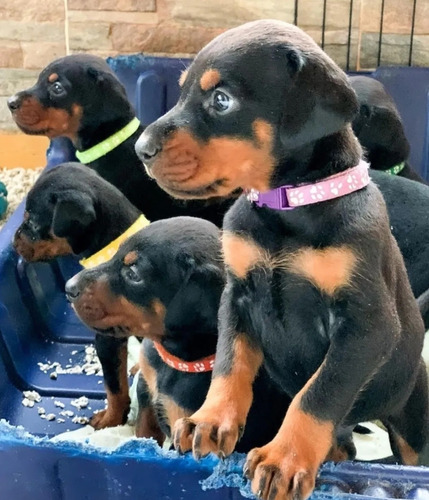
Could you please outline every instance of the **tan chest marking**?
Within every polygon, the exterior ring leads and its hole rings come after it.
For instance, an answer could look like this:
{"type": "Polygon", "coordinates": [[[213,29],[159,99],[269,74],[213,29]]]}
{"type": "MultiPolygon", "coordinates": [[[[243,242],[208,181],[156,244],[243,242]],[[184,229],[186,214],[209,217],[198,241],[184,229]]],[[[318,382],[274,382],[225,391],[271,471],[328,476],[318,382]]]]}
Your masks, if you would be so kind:
{"type": "Polygon", "coordinates": [[[331,296],[339,289],[349,285],[358,259],[353,250],[346,246],[339,247],[330,247],[322,249],[304,248],[295,253],[283,256],[276,260],[275,267],[282,268],[297,275],[302,276],[310,281],[321,290],[331,296]]]}
{"type": "Polygon", "coordinates": [[[241,279],[244,279],[249,271],[258,265],[263,265],[268,263],[268,257],[267,252],[256,243],[237,234],[227,231],[225,231],[222,236],[222,244],[225,262],[230,271],[236,276],[241,279]]]}

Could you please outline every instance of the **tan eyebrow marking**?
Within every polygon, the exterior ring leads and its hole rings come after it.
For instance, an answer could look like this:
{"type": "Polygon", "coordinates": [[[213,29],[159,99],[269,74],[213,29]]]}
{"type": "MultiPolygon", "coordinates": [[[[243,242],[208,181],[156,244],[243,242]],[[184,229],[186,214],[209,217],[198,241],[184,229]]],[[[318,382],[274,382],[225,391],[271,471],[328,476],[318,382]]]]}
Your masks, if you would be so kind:
{"type": "Polygon", "coordinates": [[[221,80],[221,76],[218,70],[214,69],[210,69],[206,71],[205,71],[201,77],[200,82],[200,86],[203,91],[207,91],[216,86],[221,80]]]}
{"type": "Polygon", "coordinates": [[[56,73],[52,73],[48,78],[48,82],[52,83],[56,81],[57,79],[58,81],[58,74],[56,73]]]}
{"type": "Polygon", "coordinates": [[[125,255],[123,261],[126,266],[129,266],[135,263],[138,259],[138,255],[136,251],[132,251],[125,255]]]}

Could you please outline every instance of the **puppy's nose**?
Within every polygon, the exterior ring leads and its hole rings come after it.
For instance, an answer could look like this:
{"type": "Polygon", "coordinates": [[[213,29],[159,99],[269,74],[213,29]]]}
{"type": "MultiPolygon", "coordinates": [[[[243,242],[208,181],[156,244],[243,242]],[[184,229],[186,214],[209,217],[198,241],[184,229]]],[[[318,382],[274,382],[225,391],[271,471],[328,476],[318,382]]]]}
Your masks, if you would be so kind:
{"type": "Polygon", "coordinates": [[[71,303],[75,302],[78,298],[81,292],[79,284],[79,280],[76,275],[66,282],[65,287],[65,291],[67,298],[71,303]]]}
{"type": "Polygon", "coordinates": [[[139,138],[136,143],[135,148],[136,154],[145,165],[149,168],[155,159],[156,155],[160,152],[162,148],[160,142],[155,139],[150,132],[146,129],[139,138]]]}
{"type": "Polygon", "coordinates": [[[14,111],[20,108],[21,104],[21,98],[19,97],[20,96],[16,94],[14,95],[8,99],[7,104],[10,110],[10,111],[14,111]]]}

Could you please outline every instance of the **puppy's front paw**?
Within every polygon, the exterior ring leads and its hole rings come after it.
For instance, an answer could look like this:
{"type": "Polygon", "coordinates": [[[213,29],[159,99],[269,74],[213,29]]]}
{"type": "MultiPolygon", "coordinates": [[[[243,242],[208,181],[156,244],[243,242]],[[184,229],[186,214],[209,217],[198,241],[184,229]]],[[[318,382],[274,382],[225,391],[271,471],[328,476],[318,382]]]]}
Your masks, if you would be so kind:
{"type": "Polygon", "coordinates": [[[306,460],[290,448],[289,449],[274,442],[272,442],[261,448],[255,448],[248,455],[246,463],[244,467],[244,473],[251,482],[252,491],[260,498],[264,500],[304,500],[309,497],[314,488],[317,470],[317,465],[310,463],[306,463],[306,460]]]}
{"type": "Polygon", "coordinates": [[[96,430],[97,430],[109,427],[114,427],[120,425],[122,425],[126,423],[128,411],[124,412],[115,412],[108,408],[98,412],[93,415],[90,421],[90,425],[96,430]]]}
{"type": "Polygon", "coordinates": [[[175,447],[179,452],[183,453],[192,449],[194,457],[198,460],[212,452],[221,458],[228,456],[233,452],[237,442],[241,437],[245,426],[227,419],[216,418],[216,412],[211,413],[210,415],[197,412],[192,417],[179,419],[175,424],[173,434],[173,442],[175,447]]]}

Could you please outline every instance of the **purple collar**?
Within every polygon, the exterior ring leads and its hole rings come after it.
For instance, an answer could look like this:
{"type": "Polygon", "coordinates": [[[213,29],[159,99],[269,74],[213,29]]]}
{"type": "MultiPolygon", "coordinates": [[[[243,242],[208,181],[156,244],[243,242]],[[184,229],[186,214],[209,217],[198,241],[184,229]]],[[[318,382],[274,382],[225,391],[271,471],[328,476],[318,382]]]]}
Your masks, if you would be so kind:
{"type": "Polygon", "coordinates": [[[256,190],[252,189],[247,193],[247,199],[260,207],[265,207],[277,210],[291,210],[300,206],[308,205],[340,197],[361,189],[365,187],[369,184],[370,180],[368,172],[369,164],[361,159],[358,165],[314,183],[304,184],[296,186],[289,185],[285,185],[262,193],[256,190]]]}

